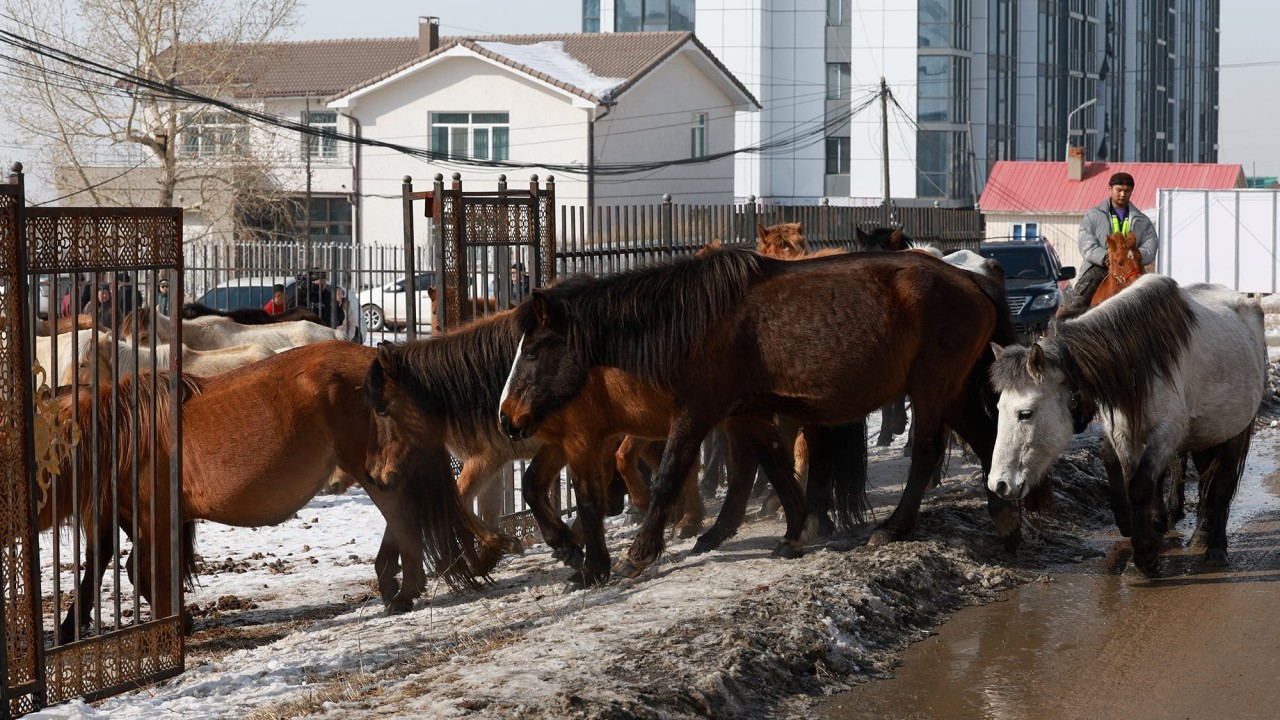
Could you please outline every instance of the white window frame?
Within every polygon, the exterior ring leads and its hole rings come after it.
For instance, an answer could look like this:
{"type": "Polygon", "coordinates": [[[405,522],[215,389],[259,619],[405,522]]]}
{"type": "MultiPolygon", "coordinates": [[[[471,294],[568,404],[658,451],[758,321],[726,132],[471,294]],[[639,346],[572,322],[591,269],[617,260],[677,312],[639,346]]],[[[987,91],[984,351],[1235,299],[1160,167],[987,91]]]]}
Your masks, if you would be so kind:
{"type": "Polygon", "coordinates": [[[459,111],[455,112],[431,112],[429,119],[429,134],[431,151],[444,154],[448,159],[473,159],[503,161],[510,159],[510,112],[493,112],[459,111]],[[460,151],[455,145],[464,146],[460,151]]]}
{"type": "Polygon", "coordinates": [[[709,113],[703,112],[695,112],[692,115],[690,130],[691,147],[690,145],[691,158],[698,158],[707,156],[707,131],[709,123],[709,113]]]}
{"type": "Polygon", "coordinates": [[[180,154],[187,157],[203,158],[234,155],[243,156],[247,154],[249,147],[249,125],[229,113],[218,111],[210,111],[182,117],[183,128],[181,134],[180,154]]]}
{"type": "MultiPolygon", "coordinates": [[[[338,161],[338,146],[336,137],[308,135],[306,145],[310,158],[314,162],[329,163],[338,161]]],[[[338,129],[338,115],[336,111],[308,111],[305,116],[305,123],[311,127],[336,133],[338,129]]]]}

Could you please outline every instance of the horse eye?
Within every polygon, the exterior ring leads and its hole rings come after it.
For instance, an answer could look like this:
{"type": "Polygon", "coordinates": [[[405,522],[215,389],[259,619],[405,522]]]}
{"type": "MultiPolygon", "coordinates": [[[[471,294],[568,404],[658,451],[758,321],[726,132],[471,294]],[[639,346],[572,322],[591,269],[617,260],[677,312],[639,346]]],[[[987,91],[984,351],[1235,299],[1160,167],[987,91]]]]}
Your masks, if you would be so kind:
{"type": "Polygon", "coordinates": [[[1033,412],[1030,410],[1019,410],[1017,413],[1017,418],[1021,421],[1025,421],[1031,419],[1033,412]]]}

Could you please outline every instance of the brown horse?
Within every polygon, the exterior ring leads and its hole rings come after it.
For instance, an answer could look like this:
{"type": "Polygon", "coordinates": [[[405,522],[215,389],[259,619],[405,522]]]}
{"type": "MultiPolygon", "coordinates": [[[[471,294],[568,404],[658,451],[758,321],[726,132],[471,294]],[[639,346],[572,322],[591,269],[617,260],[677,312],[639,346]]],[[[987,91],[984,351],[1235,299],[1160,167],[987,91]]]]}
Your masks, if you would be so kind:
{"type": "MultiPolygon", "coordinates": [[[[41,519],[41,530],[73,521],[73,512],[91,519],[93,506],[118,509],[121,530],[138,529],[132,557],[145,560],[129,567],[137,587],[154,609],[174,608],[171,547],[164,539],[172,536],[170,484],[165,481],[172,445],[168,421],[171,401],[181,401],[183,422],[180,568],[188,578],[193,569],[191,520],[205,519],[240,527],[281,523],[306,504],[337,469],[359,480],[388,523],[375,566],[380,591],[390,610],[407,610],[426,587],[425,561],[431,561],[438,575],[454,586],[476,586],[475,543],[454,488],[447,456],[433,455],[431,447],[418,450],[417,472],[394,488],[382,489],[363,480],[371,414],[361,394],[362,381],[375,350],[343,341],[332,341],[296,349],[209,379],[184,376],[177,397],[170,397],[168,374],[146,374],[56,397],[60,421],[79,427],[79,469],[99,468],[95,481],[59,481],[41,519]],[[135,468],[140,472],[136,501],[131,483],[120,483],[115,496],[111,494],[113,470],[119,478],[131,478],[135,468]],[[93,439],[94,428],[111,429],[113,420],[121,435],[114,449],[107,436],[93,439]],[[451,528],[449,539],[442,543],[441,529],[451,528]],[[403,584],[394,576],[403,569],[403,584]]],[[[87,563],[79,595],[96,599],[104,565],[87,563]]],[[[109,548],[117,527],[99,524],[84,531],[109,548]]],[[[90,603],[81,602],[79,617],[68,614],[64,635],[89,619],[90,603]]],[[[70,466],[64,461],[61,478],[70,478],[70,466]]]]}
{"type": "MultiPolygon", "coordinates": [[[[876,543],[902,539],[914,529],[922,496],[942,450],[943,423],[965,436],[988,470],[995,436],[994,397],[985,373],[992,358],[989,343],[1016,341],[1002,290],[989,280],[915,253],[859,253],[785,262],[731,249],[597,279],[575,278],[536,292],[515,311],[523,337],[504,392],[499,422],[512,438],[529,437],[584,390],[595,366],[616,367],[677,399],[664,456],[653,484],[653,503],[635,541],[616,571],[632,577],[654,561],[662,549],[667,513],[707,431],[730,415],[779,412],[814,426],[837,426],[855,421],[904,390],[916,400],[916,442],[906,489],[896,510],[871,537],[876,543]]],[[[1012,547],[1021,536],[1015,506],[988,492],[988,507],[1000,536],[1012,547]]]]}
{"type": "Polygon", "coordinates": [[[40,322],[36,327],[36,336],[48,336],[66,333],[77,330],[85,330],[92,329],[97,326],[103,334],[108,330],[99,327],[94,316],[86,314],[78,314],[59,317],[56,321],[47,319],[40,322]]]}
{"type": "Polygon", "coordinates": [[[1135,235],[1131,232],[1127,233],[1117,232],[1107,238],[1107,275],[1094,293],[1089,306],[1095,306],[1130,286],[1132,282],[1142,275],[1145,271],[1135,235]]]}
{"type": "MultiPolygon", "coordinates": [[[[504,463],[533,454],[534,462],[523,476],[523,495],[555,557],[580,571],[573,580],[589,584],[600,581],[599,557],[605,558],[603,577],[607,577],[607,559],[601,515],[614,466],[610,438],[629,433],[647,437],[665,437],[673,400],[628,380],[624,373],[600,373],[596,391],[575,405],[579,422],[592,426],[590,438],[571,437],[565,429],[549,426],[538,437],[512,441],[497,428],[498,397],[517,352],[519,334],[513,311],[479,319],[438,338],[395,345],[383,343],[365,381],[369,403],[374,409],[376,432],[370,436],[368,475],[394,487],[411,463],[406,456],[419,447],[444,444],[465,460],[458,493],[474,494],[476,486],[489,482],[504,463]],[[568,463],[580,509],[583,538],[577,538],[549,504],[549,486],[568,463]],[[617,384],[622,401],[604,392],[617,384]],[[432,421],[445,427],[442,433],[431,433],[432,421]],[[607,398],[607,403],[592,401],[595,397],[607,398]]],[[[753,476],[759,461],[747,454],[779,447],[775,439],[735,445],[744,459],[738,464],[753,476]]],[[[709,550],[737,531],[731,515],[702,536],[700,542],[709,550]]],[[[803,501],[792,479],[791,490],[783,493],[798,536],[803,520],[803,501]]],[[[504,543],[495,534],[483,535],[481,556],[496,563],[504,543]]],[[[767,465],[780,476],[783,483],[790,478],[788,458],[767,465]]],[[[762,437],[765,432],[745,421],[739,433],[755,432],[762,437]]]]}

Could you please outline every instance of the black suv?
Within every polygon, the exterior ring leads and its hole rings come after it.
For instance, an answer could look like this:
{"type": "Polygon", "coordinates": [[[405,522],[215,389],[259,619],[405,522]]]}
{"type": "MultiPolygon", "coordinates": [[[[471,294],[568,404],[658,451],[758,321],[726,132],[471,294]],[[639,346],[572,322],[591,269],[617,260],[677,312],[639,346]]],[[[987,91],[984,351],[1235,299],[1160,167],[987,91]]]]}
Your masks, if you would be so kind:
{"type": "Polygon", "coordinates": [[[1069,281],[1077,275],[1074,266],[1062,267],[1053,246],[1043,241],[982,242],[979,249],[980,255],[998,261],[1005,270],[1009,308],[1020,340],[1026,342],[1045,332],[1062,302],[1070,297],[1069,281]]]}

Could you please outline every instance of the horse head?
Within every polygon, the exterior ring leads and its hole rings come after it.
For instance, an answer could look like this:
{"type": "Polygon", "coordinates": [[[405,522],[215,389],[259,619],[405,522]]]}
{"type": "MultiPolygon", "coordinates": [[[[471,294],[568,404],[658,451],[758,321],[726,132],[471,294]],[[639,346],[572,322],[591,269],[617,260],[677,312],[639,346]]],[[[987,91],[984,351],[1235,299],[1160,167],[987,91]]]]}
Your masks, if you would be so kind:
{"type": "Polygon", "coordinates": [[[988,481],[988,489],[1007,500],[1018,500],[1028,497],[1039,484],[1045,481],[1049,468],[1067,447],[1078,424],[1077,419],[1084,410],[1079,393],[1075,392],[1064,370],[1058,347],[1036,343],[1029,348],[1016,345],[1005,347],[992,344],[996,359],[990,370],[993,386],[1000,395],[998,403],[997,434],[988,481]]]}
{"type": "Polygon", "coordinates": [[[411,473],[417,448],[430,438],[444,437],[442,431],[420,407],[405,384],[405,375],[409,372],[396,346],[385,341],[378,346],[376,356],[367,372],[364,384],[365,399],[371,409],[365,472],[370,482],[383,489],[396,487],[411,473]]]}
{"type": "Polygon", "coordinates": [[[1140,251],[1138,250],[1136,237],[1132,232],[1124,233],[1117,233],[1107,237],[1108,255],[1108,271],[1114,282],[1122,286],[1127,285],[1144,273],[1140,251]]]}
{"type": "Polygon", "coordinates": [[[792,259],[802,257],[809,253],[807,242],[803,234],[802,223],[794,223],[781,223],[766,227],[758,223],[758,237],[757,252],[766,256],[782,259],[792,259]]]}
{"type": "Polygon", "coordinates": [[[564,312],[545,290],[536,290],[515,312],[521,336],[513,363],[500,399],[498,425],[508,437],[518,440],[534,436],[542,420],[560,408],[579,393],[587,381],[589,367],[568,341],[568,321],[564,312]]]}

